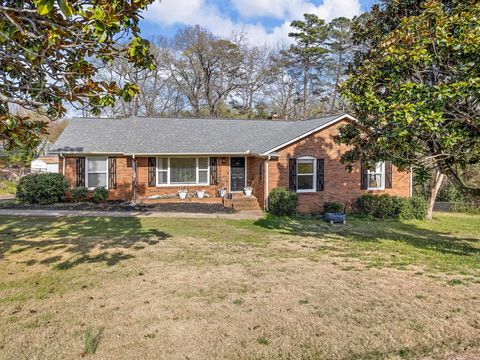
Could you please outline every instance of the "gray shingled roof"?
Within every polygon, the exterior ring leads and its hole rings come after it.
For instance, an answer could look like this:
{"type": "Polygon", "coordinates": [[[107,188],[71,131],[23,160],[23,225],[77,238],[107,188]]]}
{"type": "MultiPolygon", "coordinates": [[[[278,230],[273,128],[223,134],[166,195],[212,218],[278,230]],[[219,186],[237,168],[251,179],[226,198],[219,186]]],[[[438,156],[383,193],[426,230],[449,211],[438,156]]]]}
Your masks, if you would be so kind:
{"type": "Polygon", "coordinates": [[[225,119],[169,118],[129,118],[125,119],[85,118],[72,119],[56,143],[51,146],[50,153],[71,153],[148,154],[221,154],[248,153],[261,154],[335,120],[343,117],[343,115],[336,115],[316,119],[301,121],[245,120],[225,119]]]}

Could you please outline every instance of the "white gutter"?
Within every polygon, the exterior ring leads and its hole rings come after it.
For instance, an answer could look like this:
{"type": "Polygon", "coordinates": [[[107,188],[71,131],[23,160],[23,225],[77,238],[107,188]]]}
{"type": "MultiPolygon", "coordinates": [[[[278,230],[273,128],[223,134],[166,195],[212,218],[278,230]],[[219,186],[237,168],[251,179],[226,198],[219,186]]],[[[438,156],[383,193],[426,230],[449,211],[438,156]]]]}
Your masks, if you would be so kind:
{"type": "Polygon", "coordinates": [[[62,158],[62,175],[65,175],[65,158],[61,152],[59,155],[60,158],[62,158]]]}

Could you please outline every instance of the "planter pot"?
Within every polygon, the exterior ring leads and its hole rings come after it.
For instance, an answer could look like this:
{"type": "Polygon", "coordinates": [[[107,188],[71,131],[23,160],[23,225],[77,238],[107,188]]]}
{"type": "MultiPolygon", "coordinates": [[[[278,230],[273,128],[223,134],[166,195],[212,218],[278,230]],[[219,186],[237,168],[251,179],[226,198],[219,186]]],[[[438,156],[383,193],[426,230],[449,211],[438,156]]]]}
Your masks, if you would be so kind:
{"type": "Polygon", "coordinates": [[[180,190],[182,191],[178,191],[179,198],[182,199],[186,199],[187,195],[187,191],[185,190],[180,190]]]}
{"type": "Polygon", "coordinates": [[[325,213],[324,216],[325,221],[329,222],[331,224],[337,223],[341,223],[346,224],[346,214],[342,213],[325,213]]]}
{"type": "Polygon", "coordinates": [[[203,199],[205,195],[205,191],[204,190],[201,190],[197,191],[197,196],[199,199],[203,199]]]}
{"type": "Polygon", "coordinates": [[[226,189],[222,189],[220,190],[219,191],[220,197],[224,198],[225,197],[227,193],[226,189]]]}
{"type": "Polygon", "coordinates": [[[251,188],[246,188],[245,187],[244,192],[246,196],[251,196],[252,194],[253,189],[251,188]]]}

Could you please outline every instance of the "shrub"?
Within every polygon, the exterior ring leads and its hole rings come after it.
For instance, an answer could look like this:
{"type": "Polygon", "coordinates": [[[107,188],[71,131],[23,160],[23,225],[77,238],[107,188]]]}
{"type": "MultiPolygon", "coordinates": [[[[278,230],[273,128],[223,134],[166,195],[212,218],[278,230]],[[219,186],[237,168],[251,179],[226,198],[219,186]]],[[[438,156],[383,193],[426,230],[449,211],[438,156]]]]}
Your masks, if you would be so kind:
{"type": "Polygon", "coordinates": [[[71,198],[73,202],[77,202],[86,201],[88,198],[88,189],[85,187],[77,187],[72,189],[71,188],[70,195],[71,193],[71,198]]]}
{"type": "Polygon", "coordinates": [[[276,188],[271,191],[269,198],[269,212],[275,215],[291,215],[295,213],[297,205],[297,194],[288,190],[284,188],[276,188]]]}
{"type": "Polygon", "coordinates": [[[93,200],[98,203],[106,201],[108,198],[108,190],[104,187],[96,187],[93,192],[93,200]]]}
{"type": "Polygon", "coordinates": [[[470,203],[463,201],[459,202],[455,202],[452,206],[450,211],[458,212],[474,214],[480,214],[480,206],[474,203],[470,203]]]}
{"type": "Polygon", "coordinates": [[[415,196],[415,197],[404,199],[407,203],[401,210],[399,217],[402,219],[407,220],[411,219],[418,220],[424,220],[427,215],[427,205],[426,201],[423,197],[415,196]]]}
{"type": "Polygon", "coordinates": [[[358,211],[371,217],[382,218],[405,219],[403,220],[416,219],[421,220],[425,219],[427,212],[427,208],[426,201],[421,197],[403,198],[386,194],[379,195],[365,194],[358,198],[355,204],[355,206],[358,211]]]}
{"type": "Polygon", "coordinates": [[[62,174],[52,173],[39,173],[37,174],[30,174],[21,178],[17,187],[16,197],[20,202],[32,204],[51,204],[64,200],[65,192],[68,188],[68,184],[65,178],[62,174]]]}
{"type": "Polygon", "coordinates": [[[325,202],[324,205],[324,212],[327,213],[336,213],[343,212],[344,208],[344,205],[340,203],[334,202],[325,202]]]}

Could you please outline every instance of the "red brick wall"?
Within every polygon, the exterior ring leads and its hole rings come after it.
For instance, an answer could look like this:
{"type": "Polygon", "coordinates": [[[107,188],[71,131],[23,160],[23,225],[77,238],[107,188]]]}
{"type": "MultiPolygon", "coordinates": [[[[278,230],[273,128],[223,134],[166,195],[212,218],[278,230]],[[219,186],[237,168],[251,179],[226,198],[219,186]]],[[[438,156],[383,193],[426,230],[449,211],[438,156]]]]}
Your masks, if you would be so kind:
{"type": "Polygon", "coordinates": [[[288,158],[298,158],[304,156],[308,156],[325,159],[325,191],[298,194],[298,212],[315,213],[323,211],[323,202],[338,202],[345,203],[353,200],[365,193],[385,193],[405,197],[410,196],[410,173],[397,171],[394,166],[393,171],[393,188],[380,191],[369,191],[360,189],[360,165],[356,165],[352,173],[347,172],[344,165],[340,161],[340,156],[347,150],[347,146],[335,144],[333,137],[337,134],[339,126],[344,125],[347,121],[341,121],[278,151],[279,157],[269,161],[269,191],[278,187],[288,187],[289,180],[288,169],[288,158]]]}
{"type": "MultiPolygon", "coordinates": [[[[117,158],[117,185],[116,189],[109,189],[109,199],[112,200],[116,199],[131,200],[133,195],[132,190],[132,164],[131,157],[121,156],[117,158]]],[[[175,195],[183,186],[174,186],[148,187],[148,157],[137,157],[138,200],[156,195],[175,195]]],[[[229,184],[229,158],[223,157],[218,159],[217,166],[217,170],[219,185],[209,185],[187,186],[188,191],[203,190],[207,191],[210,195],[215,196],[219,186],[225,186],[228,190],[229,184]]],[[[65,175],[70,187],[76,187],[76,157],[65,157],[65,175]]],[[[61,158],[60,170],[61,172],[63,163],[61,158]]]]}
{"type": "Polygon", "coordinates": [[[259,203],[262,208],[264,207],[264,201],[265,185],[264,181],[265,177],[265,160],[260,158],[249,157],[247,160],[247,186],[252,187],[253,191],[252,190],[253,195],[257,197],[259,203]]]}

